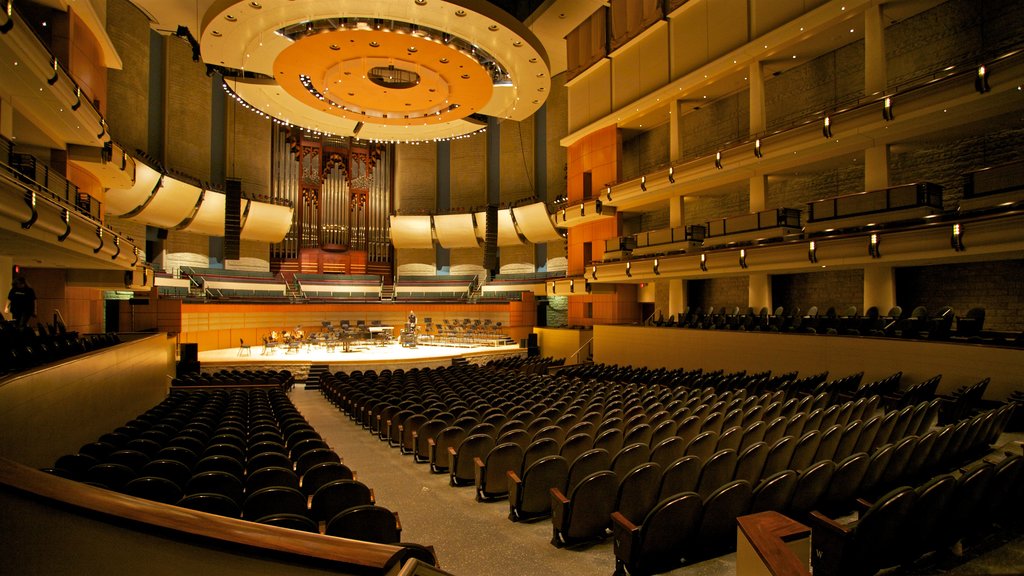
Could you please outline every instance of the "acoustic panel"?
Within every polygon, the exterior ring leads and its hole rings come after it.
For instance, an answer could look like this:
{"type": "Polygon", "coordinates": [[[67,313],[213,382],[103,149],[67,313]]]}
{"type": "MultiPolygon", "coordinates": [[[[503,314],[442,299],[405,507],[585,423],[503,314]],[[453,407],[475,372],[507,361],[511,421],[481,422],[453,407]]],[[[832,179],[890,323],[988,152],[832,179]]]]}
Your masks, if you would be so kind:
{"type": "Polygon", "coordinates": [[[439,244],[444,248],[450,249],[455,248],[479,248],[479,243],[472,214],[452,214],[448,215],[434,215],[434,230],[439,244]]]}
{"type": "Polygon", "coordinates": [[[204,193],[202,202],[194,218],[184,229],[188,232],[210,236],[223,236],[224,230],[225,194],[208,190],[204,193]]]}
{"type": "Polygon", "coordinates": [[[277,243],[283,240],[291,227],[292,221],[293,207],[253,201],[243,199],[241,207],[242,216],[242,229],[240,235],[240,240],[250,240],[277,243]]]}
{"type": "Polygon", "coordinates": [[[111,214],[122,215],[130,212],[143,204],[151,195],[159,182],[161,174],[152,168],[136,160],[135,165],[135,178],[134,185],[128,189],[109,189],[105,196],[105,207],[111,214]]]}
{"type": "Polygon", "coordinates": [[[497,214],[498,224],[498,231],[497,246],[515,246],[523,244],[523,240],[520,236],[512,217],[512,212],[509,208],[504,210],[499,210],[497,214]]]}
{"type": "Polygon", "coordinates": [[[191,215],[199,200],[202,189],[193,185],[166,176],[161,181],[162,185],[155,193],[154,197],[134,220],[158,227],[175,228],[191,215]]]}
{"type": "Polygon", "coordinates": [[[516,224],[519,230],[528,241],[536,244],[554,241],[562,241],[563,239],[554,226],[548,213],[546,206],[542,201],[537,203],[518,207],[512,209],[516,224]]]}
{"type": "Polygon", "coordinates": [[[395,248],[433,248],[433,236],[430,216],[396,216],[390,216],[390,230],[392,243],[395,248]]]}

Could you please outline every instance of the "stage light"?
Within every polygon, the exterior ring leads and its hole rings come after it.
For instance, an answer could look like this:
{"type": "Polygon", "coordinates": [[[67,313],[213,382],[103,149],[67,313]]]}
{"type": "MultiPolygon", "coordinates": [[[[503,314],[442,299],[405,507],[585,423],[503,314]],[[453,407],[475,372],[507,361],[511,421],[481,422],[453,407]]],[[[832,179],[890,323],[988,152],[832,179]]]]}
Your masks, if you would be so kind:
{"type": "Polygon", "coordinates": [[[701,253],[700,257],[699,264],[701,271],[706,272],[708,271],[707,260],[706,254],[701,253]]]}
{"type": "Polygon", "coordinates": [[[742,270],[748,267],[746,260],[746,253],[745,249],[741,249],[739,253],[739,264],[742,270]]]}
{"type": "Polygon", "coordinates": [[[831,138],[832,136],[831,122],[829,116],[825,116],[823,120],[823,124],[822,133],[825,138],[831,138]]]}
{"type": "Polygon", "coordinates": [[[808,258],[811,263],[817,263],[818,261],[816,253],[816,241],[810,241],[808,248],[808,258]]]}
{"type": "Polygon", "coordinates": [[[963,241],[963,234],[964,232],[963,225],[959,223],[952,224],[951,246],[955,251],[960,252],[964,251],[966,248],[963,241]]]}
{"type": "Polygon", "coordinates": [[[883,108],[882,115],[884,120],[889,121],[894,120],[894,114],[890,97],[886,97],[883,102],[883,108]]]}
{"type": "Polygon", "coordinates": [[[877,233],[872,233],[870,236],[869,243],[868,252],[871,257],[876,259],[881,257],[879,245],[880,243],[880,239],[877,233]]]}
{"type": "Polygon", "coordinates": [[[762,158],[761,141],[759,138],[755,140],[754,153],[755,157],[758,158],[762,158]]]}

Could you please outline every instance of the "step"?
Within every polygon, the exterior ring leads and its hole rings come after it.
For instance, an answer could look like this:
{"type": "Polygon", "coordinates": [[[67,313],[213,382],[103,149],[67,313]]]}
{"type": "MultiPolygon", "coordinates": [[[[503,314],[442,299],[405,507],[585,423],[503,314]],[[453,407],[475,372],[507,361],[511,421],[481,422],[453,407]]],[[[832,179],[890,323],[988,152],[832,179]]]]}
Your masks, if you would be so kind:
{"type": "Polygon", "coordinates": [[[310,364],[309,371],[305,382],[304,389],[311,390],[318,390],[319,386],[320,376],[324,373],[330,372],[329,365],[325,364],[310,364]]]}

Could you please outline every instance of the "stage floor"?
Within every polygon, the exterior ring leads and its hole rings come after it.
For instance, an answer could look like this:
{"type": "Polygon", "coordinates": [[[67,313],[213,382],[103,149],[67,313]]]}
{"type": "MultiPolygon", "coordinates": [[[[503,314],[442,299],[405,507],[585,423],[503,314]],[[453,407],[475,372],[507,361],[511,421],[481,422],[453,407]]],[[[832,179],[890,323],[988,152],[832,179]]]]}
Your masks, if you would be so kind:
{"type": "Polygon", "coordinates": [[[453,359],[460,358],[472,363],[484,363],[490,360],[504,357],[525,355],[527,350],[516,345],[498,346],[457,347],[447,346],[418,346],[414,348],[403,347],[396,342],[384,345],[353,346],[349,352],[344,352],[340,347],[331,352],[319,346],[304,347],[296,351],[275,350],[266,355],[262,346],[253,346],[247,353],[236,347],[198,352],[198,356],[203,372],[209,372],[235,367],[280,369],[315,364],[326,364],[332,372],[373,369],[419,368],[449,366],[453,359]]]}

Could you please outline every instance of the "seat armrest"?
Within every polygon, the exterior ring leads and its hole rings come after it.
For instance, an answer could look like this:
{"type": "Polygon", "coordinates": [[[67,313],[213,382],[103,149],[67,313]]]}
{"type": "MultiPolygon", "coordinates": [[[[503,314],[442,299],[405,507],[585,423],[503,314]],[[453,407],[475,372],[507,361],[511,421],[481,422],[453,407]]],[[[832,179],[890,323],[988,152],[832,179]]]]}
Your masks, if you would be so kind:
{"type": "Polygon", "coordinates": [[[634,524],[620,512],[616,511],[611,514],[612,525],[613,543],[614,554],[617,559],[627,564],[627,566],[631,564],[633,551],[638,543],[640,528],[634,524]]]}
{"type": "Polygon", "coordinates": [[[448,462],[450,477],[454,480],[455,477],[457,452],[455,447],[449,446],[447,452],[448,450],[448,462]]]}
{"type": "Polygon", "coordinates": [[[851,535],[856,524],[848,525],[843,525],[828,517],[816,510],[812,510],[807,520],[811,526],[812,530],[819,529],[824,533],[828,533],[841,538],[847,538],[851,535]]]}
{"type": "Polygon", "coordinates": [[[475,485],[479,491],[486,487],[483,486],[483,479],[485,476],[486,470],[486,466],[479,456],[474,456],[473,460],[474,462],[474,473],[475,485]]]}
{"type": "Polygon", "coordinates": [[[374,505],[376,504],[374,488],[369,488],[369,495],[370,503],[374,505]]]}
{"type": "Polygon", "coordinates": [[[571,511],[572,501],[564,495],[559,488],[553,486],[550,490],[551,501],[552,523],[555,529],[563,533],[567,528],[568,519],[571,511]]]}

